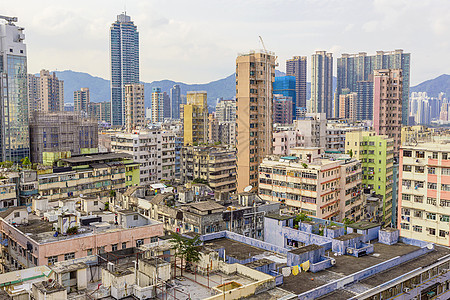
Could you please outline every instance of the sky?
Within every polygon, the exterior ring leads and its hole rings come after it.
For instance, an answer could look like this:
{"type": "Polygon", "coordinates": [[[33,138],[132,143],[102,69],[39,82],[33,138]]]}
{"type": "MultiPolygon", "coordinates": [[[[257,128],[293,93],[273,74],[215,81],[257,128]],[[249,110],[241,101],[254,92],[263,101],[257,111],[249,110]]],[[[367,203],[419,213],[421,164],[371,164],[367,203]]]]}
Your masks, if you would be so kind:
{"type": "Polygon", "coordinates": [[[188,83],[205,83],[231,75],[235,70],[235,61],[237,54],[263,48],[257,36],[262,36],[267,50],[275,52],[278,57],[279,70],[284,71],[286,58],[299,55],[307,55],[309,64],[311,55],[317,50],[332,52],[335,60],[343,53],[367,52],[370,56],[379,50],[403,49],[411,54],[411,86],[446,73],[450,75],[450,0],[210,0],[147,0],[143,1],[87,0],[21,0],[20,5],[15,1],[3,1],[0,5],[0,15],[16,16],[20,19],[17,25],[25,28],[29,73],[38,73],[41,69],[58,70],[72,70],[110,79],[109,44],[109,27],[125,9],[137,26],[140,36],[140,80],[147,82],[166,79],[188,83]]]}

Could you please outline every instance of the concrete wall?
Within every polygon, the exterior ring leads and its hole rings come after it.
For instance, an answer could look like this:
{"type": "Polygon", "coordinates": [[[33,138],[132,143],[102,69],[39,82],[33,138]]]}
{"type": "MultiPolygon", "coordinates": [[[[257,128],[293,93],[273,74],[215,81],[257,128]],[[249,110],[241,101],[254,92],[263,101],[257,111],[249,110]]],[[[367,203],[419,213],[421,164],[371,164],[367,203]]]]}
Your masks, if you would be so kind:
{"type": "Polygon", "coordinates": [[[283,248],[285,247],[285,241],[283,235],[283,225],[286,221],[282,221],[271,218],[265,217],[264,220],[264,241],[268,243],[276,245],[283,248]]]}
{"type": "Polygon", "coordinates": [[[306,300],[307,299],[316,299],[321,297],[335,290],[343,287],[354,282],[359,281],[394,267],[411,260],[415,258],[425,254],[431,251],[425,247],[402,256],[398,256],[389,260],[355,273],[321,286],[298,295],[298,299],[306,300]]]}
{"type": "Polygon", "coordinates": [[[219,265],[219,270],[226,274],[230,274],[237,273],[248,277],[256,281],[231,290],[224,293],[220,293],[211,297],[205,299],[209,300],[219,300],[223,299],[228,300],[238,299],[252,295],[256,295],[265,291],[275,288],[276,286],[274,277],[255,270],[239,264],[228,264],[221,262],[219,265]]]}
{"type": "Polygon", "coordinates": [[[397,243],[399,238],[399,230],[390,231],[380,230],[379,233],[379,237],[378,242],[381,243],[389,245],[392,245],[397,243]]]}
{"type": "Polygon", "coordinates": [[[322,236],[310,233],[308,233],[298,230],[287,227],[283,227],[285,228],[282,228],[282,236],[283,238],[295,240],[303,243],[306,245],[314,244],[322,246],[327,250],[331,249],[331,245],[332,239],[327,237],[322,236]]]}

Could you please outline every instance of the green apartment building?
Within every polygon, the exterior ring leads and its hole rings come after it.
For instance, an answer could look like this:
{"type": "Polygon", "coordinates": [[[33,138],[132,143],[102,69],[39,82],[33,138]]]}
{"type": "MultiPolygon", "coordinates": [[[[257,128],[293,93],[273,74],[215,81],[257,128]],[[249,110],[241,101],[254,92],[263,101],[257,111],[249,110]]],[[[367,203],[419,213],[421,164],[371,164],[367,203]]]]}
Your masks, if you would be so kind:
{"type": "Polygon", "coordinates": [[[355,131],[346,133],[345,152],[350,154],[361,161],[363,174],[362,181],[364,192],[367,196],[365,206],[365,216],[375,220],[384,221],[386,226],[390,225],[392,220],[392,215],[393,169],[394,155],[393,157],[394,144],[394,140],[385,135],[377,135],[375,131],[355,131]]]}

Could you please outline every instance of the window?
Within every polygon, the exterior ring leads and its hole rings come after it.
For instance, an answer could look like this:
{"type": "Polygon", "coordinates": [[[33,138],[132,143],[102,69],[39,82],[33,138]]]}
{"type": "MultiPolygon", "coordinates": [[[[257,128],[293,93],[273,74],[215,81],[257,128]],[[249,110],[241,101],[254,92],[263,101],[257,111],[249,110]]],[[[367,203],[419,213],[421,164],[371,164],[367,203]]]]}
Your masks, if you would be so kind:
{"type": "Polygon", "coordinates": [[[427,215],[427,219],[432,220],[436,220],[436,214],[434,213],[429,213],[429,212],[425,215],[427,215]]]}
{"type": "Polygon", "coordinates": [[[117,251],[118,249],[118,244],[112,244],[112,251],[117,251]]]}
{"type": "Polygon", "coordinates": [[[419,210],[415,210],[413,216],[417,218],[422,218],[423,216],[423,211],[419,210]]]}
{"type": "Polygon", "coordinates": [[[449,222],[450,217],[447,215],[440,215],[440,221],[443,222],[449,222]]]}
{"type": "Polygon", "coordinates": [[[133,217],[133,220],[138,220],[138,216],[136,213],[133,217]]]}
{"type": "Polygon", "coordinates": [[[150,242],[153,243],[159,242],[158,241],[158,237],[151,237],[151,238],[150,242]]]}
{"type": "Polygon", "coordinates": [[[136,241],[136,247],[139,247],[144,244],[144,240],[143,239],[139,239],[137,240],[136,241]]]}
{"type": "Polygon", "coordinates": [[[443,160],[447,160],[448,158],[448,153],[442,153],[442,158],[443,160]]]}
{"type": "Polygon", "coordinates": [[[412,170],[412,166],[410,165],[403,165],[403,171],[406,172],[411,172],[412,170]]]}
{"type": "Polygon", "coordinates": [[[93,254],[93,249],[87,249],[87,254],[88,256],[93,254]]]}
{"type": "Polygon", "coordinates": [[[102,246],[98,248],[98,254],[106,253],[105,252],[105,246],[102,246]]]}
{"type": "Polygon", "coordinates": [[[444,191],[450,191],[450,184],[441,184],[441,190],[444,191]]]}
{"type": "Polygon", "coordinates": [[[126,249],[127,247],[127,243],[126,242],[122,242],[122,249],[126,249]]]}
{"type": "Polygon", "coordinates": [[[410,201],[411,199],[411,195],[407,194],[402,194],[402,200],[405,201],[410,201]]]}
{"type": "Polygon", "coordinates": [[[414,225],[413,226],[413,231],[416,232],[420,232],[421,234],[422,230],[422,226],[414,225]]]}
{"type": "Polygon", "coordinates": [[[429,190],[430,189],[436,190],[437,188],[437,183],[428,182],[427,186],[429,190]]]}
{"type": "Polygon", "coordinates": [[[401,211],[402,215],[406,215],[409,216],[410,214],[410,209],[406,208],[402,208],[401,211]]]}
{"type": "Polygon", "coordinates": [[[432,159],[438,159],[438,152],[433,152],[432,155],[432,159]]]}
{"type": "Polygon", "coordinates": [[[416,158],[424,158],[425,156],[425,152],[423,151],[416,151],[416,158]]]}
{"type": "Polygon", "coordinates": [[[450,175],[450,168],[442,168],[442,172],[441,170],[442,175],[450,175]]]}
{"type": "Polygon", "coordinates": [[[424,187],[424,182],[422,181],[415,181],[415,189],[422,188],[424,187]]]}
{"type": "Polygon", "coordinates": [[[401,223],[401,228],[407,230],[411,229],[410,228],[410,225],[407,223],[401,223]]]}
{"type": "Polygon", "coordinates": [[[436,229],[434,228],[427,228],[428,234],[432,235],[436,235],[436,229]]]}
{"type": "Polygon", "coordinates": [[[64,255],[64,259],[66,260],[75,259],[75,253],[73,252],[69,253],[67,253],[64,255]]]}
{"type": "Polygon", "coordinates": [[[48,265],[52,265],[57,262],[58,262],[58,257],[56,256],[50,256],[52,257],[48,257],[48,265]]]}
{"type": "Polygon", "coordinates": [[[412,151],[410,150],[403,150],[403,156],[406,157],[412,157],[412,151]]]}
{"type": "Polygon", "coordinates": [[[425,167],[423,166],[416,166],[415,168],[415,172],[418,173],[424,173],[425,167]]]}
{"type": "Polygon", "coordinates": [[[434,167],[428,167],[428,174],[436,174],[436,168],[434,167]]]}
{"type": "Polygon", "coordinates": [[[14,218],[19,218],[20,216],[20,212],[14,212],[14,218]]]}
{"type": "Polygon", "coordinates": [[[423,196],[421,195],[415,195],[414,198],[414,202],[419,203],[423,203],[423,196]]]}
{"type": "Polygon", "coordinates": [[[450,200],[441,199],[440,202],[440,206],[445,207],[450,207],[450,200]]]}
{"type": "Polygon", "coordinates": [[[446,235],[448,235],[448,232],[444,230],[439,230],[439,237],[444,237],[445,239],[446,235]]]}
{"type": "Polygon", "coordinates": [[[428,197],[427,198],[427,204],[435,205],[436,207],[436,198],[428,197]]]}
{"type": "Polygon", "coordinates": [[[98,206],[98,201],[96,199],[94,202],[94,206],[98,206]]]}

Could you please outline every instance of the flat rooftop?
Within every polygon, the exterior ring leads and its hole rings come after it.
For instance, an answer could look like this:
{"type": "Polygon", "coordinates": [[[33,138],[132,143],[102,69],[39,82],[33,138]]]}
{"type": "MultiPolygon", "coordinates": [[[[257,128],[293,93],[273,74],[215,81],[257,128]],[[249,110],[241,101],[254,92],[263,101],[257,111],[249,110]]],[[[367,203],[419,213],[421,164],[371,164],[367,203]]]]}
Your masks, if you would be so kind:
{"type": "MultiPolygon", "coordinates": [[[[316,273],[308,272],[302,272],[295,276],[291,274],[290,276],[284,278],[284,282],[281,288],[297,295],[365,269],[398,256],[402,256],[419,249],[419,247],[400,243],[392,245],[387,245],[379,243],[374,243],[374,253],[360,257],[356,257],[347,255],[335,256],[332,251],[327,251],[326,256],[332,257],[336,260],[336,264],[330,268],[316,273]]],[[[351,284],[324,296],[319,299],[347,299],[395,278],[419,267],[423,267],[435,262],[440,258],[450,254],[450,249],[444,247],[436,246],[433,251],[414,259],[358,282],[351,284]]]]}
{"type": "Polygon", "coordinates": [[[246,259],[257,255],[261,255],[268,251],[263,250],[259,248],[248,245],[240,242],[225,238],[221,238],[205,242],[204,245],[215,250],[216,249],[225,248],[226,256],[229,256],[241,261],[246,259]]]}
{"type": "Polygon", "coordinates": [[[356,233],[355,232],[348,234],[344,235],[334,238],[335,240],[344,241],[352,239],[363,236],[362,234],[356,233]]]}
{"type": "Polygon", "coordinates": [[[312,244],[305,246],[289,251],[290,253],[295,254],[300,254],[316,250],[323,248],[324,247],[315,244],[312,244]]]}
{"type": "Polygon", "coordinates": [[[86,155],[73,156],[69,158],[65,158],[60,160],[69,163],[77,163],[84,162],[88,163],[92,162],[109,160],[118,159],[132,159],[133,157],[132,155],[124,153],[118,153],[113,152],[109,153],[97,153],[86,155]]]}
{"type": "Polygon", "coordinates": [[[374,223],[367,221],[361,221],[356,223],[350,224],[347,226],[355,229],[364,230],[369,229],[380,226],[382,225],[378,223],[374,223]]]}
{"type": "Polygon", "coordinates": [[[274,214],[270,214],[266,215],[266,217],[282,221],[285,220],[293,219],[295,217],[293,216],[284,215],[274,214]]]}
{"type": "MultiPolygon", "coordinates": [[[[119,231],[129,229],[124,227],[120,225],[111,224],[107,222],[103,222],[97,223],[96,222],[97,226],[92,226],[94,223],[92,225],[86,226],[81,225],[78,229],[78,234],[68,235],[59,234],[55,236],[55,231],[53,227],[54,223],[43,220],[39,217],[30,213],[28,216],[28,224],[20,225],[16,225],[16,228],[24,234],[40,244],[42,244],[64,240],[72,239],[96,234],[101,233],[119,231]]],[[[160,222],[153,220],[149,220],[147,224],[141,227],[157,224],[160,222]]]]}

